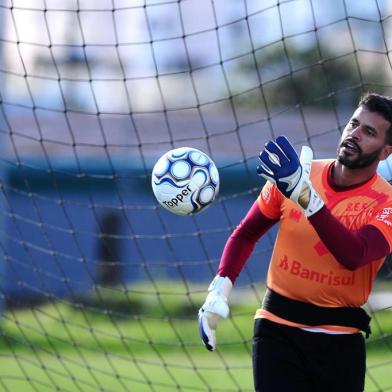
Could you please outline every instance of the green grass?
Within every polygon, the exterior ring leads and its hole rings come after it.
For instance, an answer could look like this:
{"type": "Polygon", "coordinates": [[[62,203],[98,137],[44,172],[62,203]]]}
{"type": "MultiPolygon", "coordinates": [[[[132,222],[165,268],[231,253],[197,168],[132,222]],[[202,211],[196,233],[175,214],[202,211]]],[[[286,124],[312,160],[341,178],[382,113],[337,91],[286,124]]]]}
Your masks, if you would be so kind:
{"type": "MultiPolygon", "coordinates": [[[[58,302],[25,310],[9,311],[4,315],[0,340],[0,391],[24,392],[67,391],[163,391],[240,391],[253,390],[250,349],[253,324],[252,320],[257,301],[246,292],[233,299],[232,318],[221,323],[219,330],[219,350],[213,353],[207,352],[200,343],[195,319],[197,308],[204,298],[204,290],[193,288],[184,294],[184,288],[161,282],[154,290],[159,290],[160,296],[153,295],[142,286],[133,288],[128,294],[114,291],[80,299],[79,306],[58,302]]],[[[366,391],[371,392],[392,390],[392,311],[383,311],[376,314],[373,323],[373,333],[368,342],[368,373],[366,381],[366,391]]]]}
{"type": "Polygon", "coordinates": [[[183,356],[174,354],[166,355],[163,361],[158,360],[155,356],[139,355],[136,363],[127,357],[121,358],[114,356],[107,357],[103,354],[91,355],[78,355],[66,353],[59,359],[44,354],[38,358],[22,355],[15,359],[0,358],[0,377],[10,391],[34,391],[34,385],[41,391],[54,391],[57,385],[58,390],[96,392],[100,386],[104,391],[119,391],[126,390],[142,392],[154,390],[161,391],[175,391],[177,385],[184,391],[216,389],[226,391],[252,390],[252,378],[250,364],[250,358],[246,356],[226,356],[224,365],[216,353],[207,353],[192,358],[192,363],[183,356]],[[225,365],[230,366],[230,372],[226,370],[225,365]],[[153,389],[148,385],[149,381],[153,384],[153,389]],[[30,380],[26,379],[28,374],[30,380]]]}
{"type": "MultiPolygon", "coordinates": [[[[108,356],[102,353],[93,355],[83,352],[79,354],[73,353],[62,353],[60,358],[46,354],[34,355],[26,353],[9,357],[4,355],[0,356],[0,378],[3,384],[0,390],[20,391],[27,392],[38,390],[43,392],[56,390],[93,392],[98,390],[113,391],[173,391],[178,384],[183,391],[202,390],[214,390],[227,391],[252,390],[252,378],[250,356],[226,354],[223,362],[218,353],[205,353],[192,357],[191,361],[182,355],[168,354],[161,361],[153,355],[139,355],[136,361],[130,358],[113,355],[108,356]],[[147,383],[152,382],[153,390],[147,383]]],[[[370,366],[382,365],[371,369],[366,381],[366,391],[373,392],[391,389],[391,357],[390,353],[386,355],[376,355],[371,357],[368,362],[370,366]]]]}

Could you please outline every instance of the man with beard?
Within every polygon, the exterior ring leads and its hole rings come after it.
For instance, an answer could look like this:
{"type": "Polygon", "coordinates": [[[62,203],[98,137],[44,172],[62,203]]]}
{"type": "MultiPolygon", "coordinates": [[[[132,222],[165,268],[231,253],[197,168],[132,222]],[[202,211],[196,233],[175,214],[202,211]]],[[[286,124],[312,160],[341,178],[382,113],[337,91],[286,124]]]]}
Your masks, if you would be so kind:
{"type": "Polygon", "coordinates": [[[392,98],[375,94],[368,94],[362,98],[342,134],[335,160],[312,160],[312,150],[304,145],[300,158],[284,135],[267,143],[259,158],[258,174],[267,180],[258,198],[226,243],[217,273],[209,288],[207,298],[199,312],[199,329],[202,340],[207,349],[214,350],[216,345],[215,333],[218,322],[230,314],[227,302],[232,286],[261,236],[276,223],[280,224],[268,271],[267,289],[261,308],[256,311],[253,344],[253,372],[256,391],[292,392],[323,391],[359,392],[364,390],[366,359],[363,331],[367,337],[370,333],[370,318],[361,307],[367,300],[377,273],[392,248],[392,187],[376,173],[378,163],[392,153],[392,98]]]}

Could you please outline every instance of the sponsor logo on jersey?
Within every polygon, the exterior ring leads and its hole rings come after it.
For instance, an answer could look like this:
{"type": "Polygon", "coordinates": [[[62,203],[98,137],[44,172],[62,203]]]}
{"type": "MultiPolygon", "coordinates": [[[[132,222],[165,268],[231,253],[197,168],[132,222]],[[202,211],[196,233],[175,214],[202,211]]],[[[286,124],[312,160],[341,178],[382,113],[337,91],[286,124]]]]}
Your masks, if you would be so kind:
{"type": "Polygon", "coordinates": [[[289,260],[286,254],[284,257],[282,257],[279,263],[279,267],[283,270],[290,274],[298,277],[298,278],[310,281],[329,286],[350,286],[354,285],[355,281],[355,273],[348,270],[346,274],[342,275],[330,270],[327,274],[313,269],[305,268],[301,262],[296,260],[289,260]]]}

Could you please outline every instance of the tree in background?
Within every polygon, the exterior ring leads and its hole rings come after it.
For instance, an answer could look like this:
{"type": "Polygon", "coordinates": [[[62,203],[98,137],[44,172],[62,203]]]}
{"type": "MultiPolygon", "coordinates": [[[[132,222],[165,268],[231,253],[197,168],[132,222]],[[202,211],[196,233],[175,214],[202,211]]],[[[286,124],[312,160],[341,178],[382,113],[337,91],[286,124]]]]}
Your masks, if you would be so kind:
{"type": "MultiPolygon", "coordinates": [[[[256,71],[261,82],[260,87],[264,96],[265,104],[270,107],[295,106],[299,104],[320,107],[325,106],[325,101],[334,95],[335,105],[344,106],[355,105],[358,98],[358,90],[362,91],[374,89],[381,93],[387,93],[382,86],[387,84],[385,71],[379,66],[367,60],[365,56],[360,56],[354,52],[338,55],[334,54],[331,48],[321,50],[318,45],[306,46],[299,46],[287,41],[281,41],[275,44],[267,46],[255,51],[253,56],[248,56],[240,61],[237,68],[238,79],[254,77],[256,71]]],[[[257,107],[261,102],[253,94],[251,99],[249,94],[239,94],[237,98],[241,104],[257,107]]]]}

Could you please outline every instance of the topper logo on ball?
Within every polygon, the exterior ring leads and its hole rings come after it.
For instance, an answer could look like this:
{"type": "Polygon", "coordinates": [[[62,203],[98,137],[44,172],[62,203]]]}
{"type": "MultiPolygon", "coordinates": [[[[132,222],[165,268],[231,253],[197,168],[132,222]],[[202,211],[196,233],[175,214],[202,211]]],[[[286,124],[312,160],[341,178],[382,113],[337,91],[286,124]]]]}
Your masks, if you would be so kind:
{"type": "Polygon", "coordinates": [[[178,202],[183,202],[184,200],[184,196],[187,196],[193,190],[191,190],[189,185],[185,188],[187,189],[183,189],[181,193],[177,194],[176,197],[173,198],[169,201],[163,201],[163,203],[167,206],[171,208],[176,207],[178,206],[178,202]]]}

